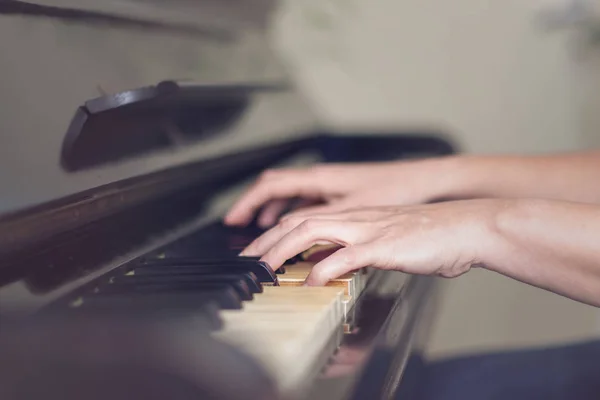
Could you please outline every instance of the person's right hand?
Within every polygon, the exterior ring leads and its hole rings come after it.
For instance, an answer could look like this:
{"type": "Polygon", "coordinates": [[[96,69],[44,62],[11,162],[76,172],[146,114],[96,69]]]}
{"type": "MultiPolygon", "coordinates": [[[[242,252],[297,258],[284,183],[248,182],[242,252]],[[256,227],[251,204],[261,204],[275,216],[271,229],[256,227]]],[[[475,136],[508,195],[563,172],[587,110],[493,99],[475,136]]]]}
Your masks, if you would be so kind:
{"type": "Polygon", "coordinates": [[[276,223],[291,199],[299,198],[312,206],[293,212],[296,214],[340,211],[345,209],[368,206],[409,205],[424,203],[443,195],[450,175],[443,159],[427,159],[429,160],[359,164],[342,164],[320,165],[302,169],[267,170],[237,202],[225,217],[225,223],[229,225],[247,225],[262,207],[257,223],[264,228],[276,223]]]}

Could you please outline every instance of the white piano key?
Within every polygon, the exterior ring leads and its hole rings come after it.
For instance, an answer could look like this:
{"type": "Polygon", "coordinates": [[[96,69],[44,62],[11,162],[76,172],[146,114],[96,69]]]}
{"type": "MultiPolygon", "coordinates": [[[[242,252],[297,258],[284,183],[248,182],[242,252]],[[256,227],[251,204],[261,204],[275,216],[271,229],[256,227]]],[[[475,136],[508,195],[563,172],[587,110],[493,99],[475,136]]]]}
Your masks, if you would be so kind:
{"type": "Polygon", "coordinates": [[[264,293],[257,294],[254,300],[245,303],[243,310],[229,310],[220,312],[225,327],[213,335],[225,342],[235,345],[255,358],[273,378],[282,392],[288,394],[297,391],[315,375],[315,363],[331,341],[335,339],[336,345],[340,343],[344,311],[343,305],[344,287],[283,287],[265,287],[264,293]]]}

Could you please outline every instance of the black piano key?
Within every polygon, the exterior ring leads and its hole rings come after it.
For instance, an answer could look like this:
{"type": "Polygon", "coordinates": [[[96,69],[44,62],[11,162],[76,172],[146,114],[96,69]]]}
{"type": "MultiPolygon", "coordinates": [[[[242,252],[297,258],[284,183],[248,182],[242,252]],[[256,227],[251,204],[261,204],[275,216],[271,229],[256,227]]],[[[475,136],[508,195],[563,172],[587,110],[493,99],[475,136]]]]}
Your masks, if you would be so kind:
{"type": "Polygon", "coordinates": [[[245,266],[249,267],[258,265],[272,272],[272,268],[265,262],[257,258],[251,258],[243,257],[245,258],[227,259],[195,257],[179,257],[177,258],[173,258],[161,260],[153,260],[146,263],[155,264],[171,265],[175,264],[192,265],[208,265],[231,266],[245,266]]]}
{"type": "Polygon", "coordinates": [[[101,296],[93,295],[85,296],[79,299],[78,306],[73,308],[76,312],[88,315],[93,314],[101,314],[115,316],[125,316],[129,318],[160,318],[165,320],[173,318],[192,317],[197,327],[205,327],[209,330],[218,330],[222,328],[223,322],[218,313],[221,306],[217,303],[226,304],[234,304],[231,299],[227,300],[227,295],[221,292],[216,294],[190,295],[174,295],[161,293],[154,295],[105,295],[101,296]],[[214,301],[219,297],[223,299],[220,301],[214,301]]]}
{"type": "Polygon", "coordinates": [[[226,259],[234,259],[238,256],[240,251],[223,248],[210,244],[201,244],[203,245],[198,245],[182,247],[171,247],[162,251],[157,254],[157,258],[187,258],[191,257],[195,258],[226,259]]]}
{"type": "Polygon", "coordinates": [[[173,290],[160,290],[156,291],[138,290],[132,290],[121,287],[107,285],[87,296],[87,298],[98,299],[102,298],[111,299],[133,299],[141,303],[153,301],[158,307],[162,304],[166,307],[189,309],[212,303],[216,304],[219,309],[242,309],[242,301],[237,291],[232,287],[227,285],[223,285],[208,287],[203,287],[202,290],[181,290],[177,291],[173,290]]]}
{"type": "Polygon", "coordinates": [[[168,259],[146,260],[140,265],[148,266],[147,265],[169,266],[174,267],[185,266],[204,267],[213,268],[217,267],[224,268],[235,268],[253,272],[262,283],[267,282],[272,283],[277,286],[279,285],[278,279],[274,271],[266,262],[248,259],[238,260],[221,260],[217,259],[205,260],[197,258],[172,258],[168,259]]]}
{"type": "MultiPolygon", "coordinates": [[[[266,231],[255,224],[244,227],[232,227],[226,226],[221,223],[214,223],[186,237],[175,242],[152,254],[150,258],[188,257],[229,259],[238,257],[239,253],[256,239],[266,231]]],[[[294,263],[300,260],[298,257],[292,257],[287,263],[294,263]]]]}
{"type": "Polygon", "coordinates": [[[101,293],[123,293],[134,292],[138,293],[183,292],[191,291],[216,290],[232,287],[231,288],[235,289],[242,301],[252,300],[253,296],[250,290],[243,280],[231,281],[177,282],[170,282],[166,281],[145,283],[143,282],[137,282],[132,280],[127,282],[115,282],[99,287],[98,291],[101,293]]]}
{"type": "MultiPolygon", "coordinates": [[[[254,293],[260,293],[261,288],[257,286],[255,280],[243,274],[189,274],[173,273],[167,274],[163,273],[157,274],[142,274],[137,274],[118,276],[112,282],[117,283],[156,284],[173,284],[212,283],[221,283],[226,284],[239,285],[248,291],[251,295],[254,293]]],[[[141,271],[142,269],[137,270],[141,271]]]]}
{"type": "Polygon", "coordinates": [[[282,266],[274,272],[278,275],[280,275],[285,274],[286,272],[285,266],[282,266]]]}
{"type": "MultiPolygon", "coordinates": [[[[197,268],[193,266],[182,267],[160,266],[150,266],[146,265],[137,268],[128,273],[126,276],[134,276],[138,277],[143,276],[157,277],[168,276],[207,276],[220,277],[229,276],[238,279],[244,280],[250,289],[252,293],[262,293],[263,289],[261,283],[254,273],[249,271],[230,269],[226,269],[219,267],[209,268],[205,267],[197,268]]],[[[117,277],[116,280],[122,279],[117,277]]]]}
{"type": "MultiPolygon", "coordinates": [[[[217,246],[192,246],[189,250],[173,249],[169,248],[152,254],[146,257],[147,260],[180,258],[190,258],[210,260],[232,260],[245,259],[258,261],[261,257],[238,256],[242,249],[230,250],[232,249],[222,249],[217,246]]],[[[284,265],[291,265],[303,261],[300,255],[297,255],[284,262],[284,265]]],[[[282,269],[280,268],[278,272],[282,269]]]]}
{"type": "Polygon", "coordinates": [[[147,263],[171,263],[173,262],[168,260],[173,260],[176,262],[190,262],[206,264],[226,264],[249,263],[255,263],[260,262],[260,257],[245,257],[237,256],[233,258],[223,257],[210,257],[210,253],[208,253],[203,256],[193,257],[166,257],[158,259],[146,259],[142,262],[147,263]]]}
{"type": "MultiPolygon", "coordinates": [[[[287,261],[280,268],[275,271],[275,274],[285,274],[286,271],[285,266],[287,264],[292,264],[301,259],[299,257],[296,261],[296,257],[294,257],[294,258],[287,261]]],[[[260,257],[241,256],[237,256],[236,259],[242,260],[246,260],[251,261],[260,262],[260,257]]]]}

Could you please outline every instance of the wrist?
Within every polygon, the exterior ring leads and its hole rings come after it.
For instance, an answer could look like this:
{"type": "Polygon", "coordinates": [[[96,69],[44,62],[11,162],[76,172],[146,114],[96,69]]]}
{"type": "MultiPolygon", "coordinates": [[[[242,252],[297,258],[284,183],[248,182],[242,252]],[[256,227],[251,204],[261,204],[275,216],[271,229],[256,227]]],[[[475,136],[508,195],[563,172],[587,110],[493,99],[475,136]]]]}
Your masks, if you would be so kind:
{"type": "Polygon", "coordinates": [[[426,186],[426,202],[465,199],[476,197],[476,193],[481,191],[479,182],[480,168],[477,161],[477,158],[464,156],[450,156],[423,161],[427,164],[422,168],[427,171],[427,176],[423,178],[426,186]]]}
{"type": "Polygon", "coordinates": [[[491,199],[482,201],[493,203],[493,207],[485,220],[485,237],[488,238],[480,247],[481,252],[478,258],[481,260],[481,266],[489,270],[505,274],[509,272],[504,270],[516,265],[511,262],[511,258],[516,255],[515,242],[518,242],[518,232],[523,229],[523,225],[531,217],[530,210],[536,201],[524,199],[491,199]]]}

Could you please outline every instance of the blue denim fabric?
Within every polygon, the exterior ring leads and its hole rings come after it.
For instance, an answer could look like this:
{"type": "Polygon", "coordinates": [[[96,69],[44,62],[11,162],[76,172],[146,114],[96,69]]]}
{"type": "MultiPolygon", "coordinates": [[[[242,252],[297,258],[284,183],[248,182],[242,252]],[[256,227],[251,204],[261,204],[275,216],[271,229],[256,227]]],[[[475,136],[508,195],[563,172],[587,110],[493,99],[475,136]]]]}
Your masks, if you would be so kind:
{"type": "Polygon", "coordinates": [[[535,400],[539,399],[550,400],[583,400],[600,399],[600,340],[558,347],[513,351],[464,357],[435,362],[420,368],[422,372],[420,382],[420,400],[535,400]]]}

